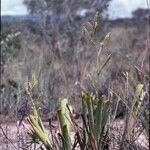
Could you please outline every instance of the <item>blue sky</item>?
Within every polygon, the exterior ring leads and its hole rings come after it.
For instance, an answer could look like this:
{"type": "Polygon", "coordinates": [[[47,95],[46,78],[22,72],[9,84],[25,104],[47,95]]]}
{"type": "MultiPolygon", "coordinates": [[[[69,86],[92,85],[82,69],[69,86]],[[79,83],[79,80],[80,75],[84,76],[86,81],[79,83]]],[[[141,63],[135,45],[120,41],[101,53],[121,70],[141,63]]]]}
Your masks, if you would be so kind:
{"type": "MultiPolygon", "coordinates": [[[[112,0],[108,9],[108,12],[106,12],[112,20],[113,19],[127,17],[131,17],[132,11],[133,11],[140,7],[141,8],[147,8],[147,6],[146,1],[150,1],[148,0],[112,0]]],[[[23,4],[23,0],[1,0],[1,15],[23,15],[27,14],[27,10],[25,6],[23,4]]]]}

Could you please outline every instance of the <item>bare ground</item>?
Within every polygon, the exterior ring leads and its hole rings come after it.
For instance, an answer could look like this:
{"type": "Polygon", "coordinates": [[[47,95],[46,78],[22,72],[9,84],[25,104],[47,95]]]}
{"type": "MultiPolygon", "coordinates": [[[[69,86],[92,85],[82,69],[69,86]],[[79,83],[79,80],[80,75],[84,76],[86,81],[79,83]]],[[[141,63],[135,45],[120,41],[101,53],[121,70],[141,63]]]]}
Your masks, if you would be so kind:
{"type": "MultiPolygon", "coordinates": [[[[26,143],[30,141],[29,138],[28,134],[27,134],[31,127],[30,126],[28,123],[29,122],[24,122],[24,126],[23,123],[21,126],[17,126],[17,123],[14,122],[13,119],[11,119],[4,117],[1,116],[0,121],[0,150],[11,150],[20,149],[18,150],[27,149],[34,149],[34,145],[27,148],[26,145],[29,145],[29,143],[26,143]]],[[[112,128],[112,132],[110,148],[115,150],[119,149],[119,142],[121,141],[121,137],[124,126],[124,120],[122,119],[118,119],[113,123],[112,128]]],[[[148,150],[149,148],[149,143],[147,139],[143,130],[140,134],[140,131],[139,126],[134,129],[138,132],[136,132],[137,135],[135,140],[136,146],[140,150],[148,150]]],[[[53,130],[56,134],[57,137],[58,129],[58,124],[55,120],[53,123],[53,130]]],[[[48,121],[44,121],[44,125],[47,133],[50,134],[50,129],[48,121]]],[[[73,130],[71,134],[72,141],[74,138],[74,133],[73,130]]],[[[79,120],[76,121],[80,124],[81,124],[81,121],[79,120]]],[[[38,149],[38,147],[35,148],[38,149]]],[[[39,145],[40,147],[40,144],[39,145]]]]}

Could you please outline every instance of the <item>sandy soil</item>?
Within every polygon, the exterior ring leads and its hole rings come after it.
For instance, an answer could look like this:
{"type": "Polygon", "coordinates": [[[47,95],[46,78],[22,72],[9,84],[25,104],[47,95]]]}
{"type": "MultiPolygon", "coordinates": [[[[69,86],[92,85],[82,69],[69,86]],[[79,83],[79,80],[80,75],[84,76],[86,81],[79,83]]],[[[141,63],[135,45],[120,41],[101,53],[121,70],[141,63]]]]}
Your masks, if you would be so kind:
{"type": "MultiPolygon", "coordinates": [[[[24,144],[25,146],[27,142],[29,142],[27,131],[31,128],[28,122],[24,122],[24,125],[22,125],[17,128],[17,123],[11,121],[13,120],[6,118],[5,117],[5,121],[1,116],[0,125],[1,129],[0,130],[0,150],[16,150],[19,144],[21,148],[19,150],[25,149],[24,144]],[[2,120],[4,121],[1,121],[2,120]]],[[[111,141],[111,149],[118,149],[119,137],[121,138],[120,134],[123,130],[124,124],[124,120],[119,119],[115,121],[112,126],[113,132],[111,141]],[[118,139],[115,138],[116,137],[118,137],[118,139]],[[114,135],[114,138],[113,137],[114,135]]],[[[138,145],[136,146],[140,146],[140,150],[148,150],[149,148],[148,142],[144,134],[144,132],[142,132],[139,136],[137,132],[138,137],[135,143],[138,145]]],[[[44,125],[47,133],[50,134],[49,126],[48,122],[44,121],[44,125]]],[[[58,126],[56,121],[54,121],[53,124],[53,130],[54,132],[58,132],[58,126]]],[[[73,131],[71,136],[73,141],[74,137],[74,132],[73,131]]],[[[79,124],[80,124],[80,120],[77,120],[79,124]]],[[[135,129],[138,130],[138,128],[135,129]]],[[[33,147],[31,148],[32,150],[33,148],[33,147]]],[[[28,149],[30,149],[29,148],[25,148],[28,149]]]]}

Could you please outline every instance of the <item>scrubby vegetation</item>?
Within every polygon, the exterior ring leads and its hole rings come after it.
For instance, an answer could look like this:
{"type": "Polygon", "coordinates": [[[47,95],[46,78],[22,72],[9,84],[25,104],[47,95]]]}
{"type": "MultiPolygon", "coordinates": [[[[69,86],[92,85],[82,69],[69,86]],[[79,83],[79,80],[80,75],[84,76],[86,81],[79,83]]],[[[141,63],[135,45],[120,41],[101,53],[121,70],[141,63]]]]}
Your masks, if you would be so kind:
{"type": "MultiPolygon", "coordinates": [[[[2,21],[1,42],[1,77],[0,92],[1,96],[0,105],[0,128],[2,137],[0,141],[3,145],[2,149],[62,149],[66,150],[75,149],[87,150],[122,149],[126,150],[129,149],[141,150],[148,149],[149,133],[149,55],[148,48],[149,44],[147,32],[149,27],[147,22],[148,18],[140,17],[141,22],[138,22],[139,18],[136,11],[133,19],[128,19],[112,21],[103,19],[97,11],[94,17],[90,17],[95,13],[95,9],[93,10],[83,18],[75,15],[75,11],[80,5],[76,4],[72,1],[68,11],[65,11],[70,2],[66,1],[56,7],[51,7],[57,4],[54,2],[50,7],[48,1],[46,7],[43,3],[39,5],[40,1],[34,1],[36,7],[29,1],[25,1],[32,14],[39,15],[42,19],[28,20],[12,20],[10,25],[7,21],[2,21]],[[16,122],[16,141],[13,143],[9,134],[9,123],[16,122]],[[50,20],[49,7],[55,12],[56,16],[50,20]],[[6,131],[4,128],[6,124],[6,131]]],[[[102,12],[107,6],[107,2],[99,11],[102,12]]],[[[84,7],[92,4],[83,2],[84,7]]]]}

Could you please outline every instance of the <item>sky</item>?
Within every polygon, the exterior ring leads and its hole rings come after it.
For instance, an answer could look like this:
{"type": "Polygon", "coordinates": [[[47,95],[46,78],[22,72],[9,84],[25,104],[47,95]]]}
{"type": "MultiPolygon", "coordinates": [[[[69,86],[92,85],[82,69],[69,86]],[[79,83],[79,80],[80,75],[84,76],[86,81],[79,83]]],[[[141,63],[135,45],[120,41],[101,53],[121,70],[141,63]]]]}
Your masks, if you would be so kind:
{"type": "Polygon", "coordinates": [[[23,15],[27,14],[27,9],[26,8],[23,4],[23,0],[1,0],[1,15],[23,15]]]}
{"type": "MultiPolygon", "coordinates": [[[[107,12],[104,13],[108,14],[109,18],[112,19],[128,17],[131,17],[132,15],[132,11],[136,10],[138,8],[147,8],[147,3],[145,2],[150,0],[112,0],[110,3],[109,7],[107,12]]],[[[23,6],[23,0],[1,0],[1,15],[24,15],[28,13],[26,8],[24,4],[23,6]]]]}
{"type": "Polygon", "coordinates": [[[132,12],[136,10],[138,8],[148,8],[149,4],[149,2],[147,7],[147,2],[150,0],[113,0],[109,3],[111,4],[109,5],[107,13],[110,19],[115,19],[119,18],[130,17],[128,18],[132,17],[132,12]]]}

